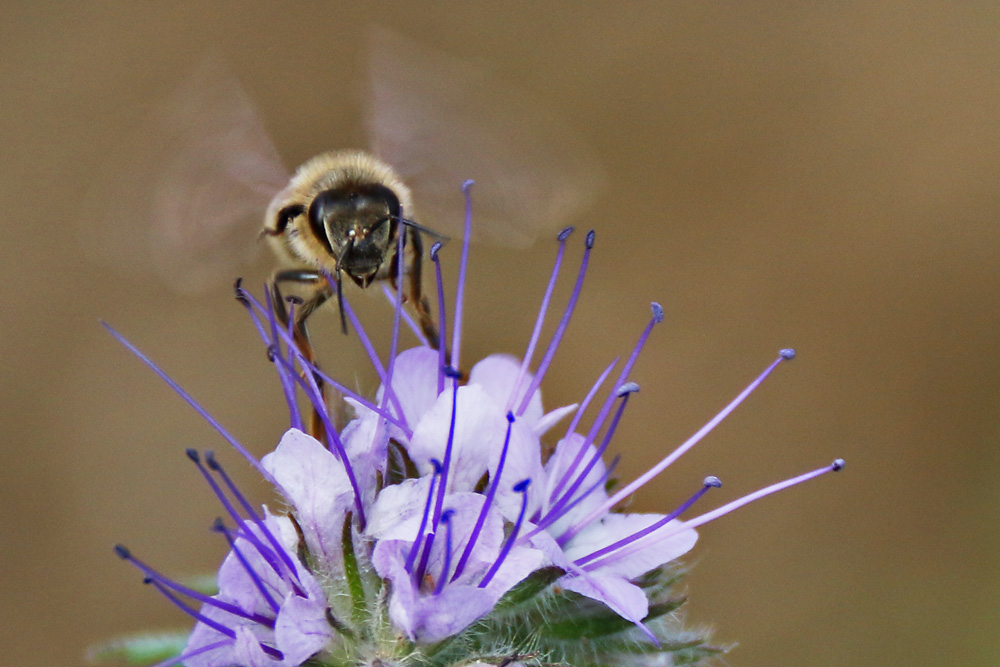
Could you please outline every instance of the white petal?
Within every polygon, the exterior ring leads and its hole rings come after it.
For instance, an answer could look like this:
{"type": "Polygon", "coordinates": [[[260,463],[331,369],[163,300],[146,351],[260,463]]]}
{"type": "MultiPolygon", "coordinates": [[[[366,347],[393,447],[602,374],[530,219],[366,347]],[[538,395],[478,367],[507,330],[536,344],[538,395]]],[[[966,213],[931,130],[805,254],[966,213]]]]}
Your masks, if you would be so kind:
{"type": "MultiPolygon", "coordinates": [[[[631,579],[679,558],[691,550],[697,541],[698,535],[694,529],[683,530],[667,537],[659,537],[675,531],[682,522],[675,520],[618,551],[593,561],[596,573],[613,573],[631,579]]],[[[567,557],[572,560],[628,536],[660,519],[661,515],[624,515],[610,514],[599,523],[582,531],[567,546],[567,557]]]]}
{"type": "MultiPolygon", "coordinates": [[[[477,385],[459,387],[451,462],[448,481],[449,490],[471,491],[487,470],[491,454],[502,447],[508,421],[483,388],[477,385]]],[[[409,448],[409,454],[422,473],[432,472],[431,458],[435,458],[443,463],[448,442],[452,413],[453,391],[447,388],[416,427],[409,448]]]]}
{"type": "Polygon", "coordinates": [[[578,404],[573,404],[557,408],[547,413],[538,420],[534,425],[532,429],[536,436],[542,436],[551,428],[568,415],[576,411],[578,404]]]}
{"type": "MultiPolygon", "coordinates": [[[[427,347],[419,347],[403,351],[396,358],[393,371],[392,386],[402,408],[407,423],[412,429],[437,400],[437,389],[439,357],[437,351],[427,347]]],[[[385,388],[380,386],[377,396],[376,404],[381,404],[385,388]]]]}
{"type": "Polygon", "coordinates": [[[284,656],[286,662],[293,665],[300,664],[325,647],[333,637],[333,631],[325,615],[326,605],[321,601],[308,599],[289,593],[281,607],[275,624],[275,643],[284,656]]]}
{"type": "Polygon", "coordinates": [[[642,589],[623,578],[612,575],[588,574],[584,576],[568,576],[561,579],[559,583],[562,587],[603,603],[624,618],[639,625],[648,612],[648,601],[642,589]]]}
{"type": "MultiPolygon", "coordinates": [[[[514,401],[511,401],[511,396],[515,389],[515,385],[520,372],[520,361],[511,355],[496,354],[484,358],[473,367],[469,375],[469,384],[481,385],[493,399],[503,414],[510,410],[516,411],[523,399],[524,392],[529,388],[533,378],[532,374],[526,372],[514,401]]],[[[529,425],[534,426],[542,416],[541,391],[536,389],[525,411],[519,418],[529,425]]]]}
{"type": "Polygon", "coordinates": [[[330,563],[339,562],[341,552],[340,535],[346,513],[354,504],[354,494],[342,463],[317,440],[295,429],[290,429],[283,437],[276,450],[262,459],[262,464],[282,486],[287,499],[292,505],[309,547],[314,554],[321,555],[330,563]]]}
{"type": "MultiPolygon", "coordinates": [[[[556,487],[565,476],[566,472],[577,457],[585,441],[583,435],[573,433],[558,442],[555,450],[545,465],[547,488],[545,494],[547,508],[552,506],[574,483],[577,477],[592,461],[596,453],[596,446],[588,445],[569,479],[562,483],[558,495],[553,496],[556,487]]],[[[557,536],[569,529],[575,522],[583,518],[608,499],[604,484],[600,483],[607,470],[602,460],[598,459],[574,493],[574,499],[584,492],[593,488],[591,492],[576,504],[547,530],[557,536]]]]}

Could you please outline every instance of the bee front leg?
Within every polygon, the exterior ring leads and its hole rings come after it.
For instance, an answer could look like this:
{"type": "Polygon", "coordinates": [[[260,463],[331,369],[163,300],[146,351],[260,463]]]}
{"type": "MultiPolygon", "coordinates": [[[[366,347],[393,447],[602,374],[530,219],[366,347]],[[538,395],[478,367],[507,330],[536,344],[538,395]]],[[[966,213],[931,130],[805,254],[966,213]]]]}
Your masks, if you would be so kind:
{"type": "Polygon", "coordinates": [[[432,348],[437,349],[439,345],[439,331],[432,315],[427,297],[422,294],[422,272],[423,246],[420,233],[416,230],[408,227],[411,242],[405,245],[404,251],[411,252],[408,291],[408,297],[411,301],[418,317],[418,323],[432,348]]]}
{"type": "MultiPolygon", "coordinates": [[[[291,320],[291,329],[294,342],[305,360],[314,367],[319,368],[309,337],[306,322],[310,315],[334,294],[324,274],[309,270],[284,270],[275,274],[270,285],[276,316],[281,324],[287,327],[290,321],[289,309],[286,305],[286,298],[282,293],[282,285],[292,283],[303,287],[310,293],[295,306],[291,320]]],[[[326,435],[324,426],[317,407],[313,406],[309,426],[309,434],[322,442],[326,435]]],[[[319,374],[313,373],[313,378],[319,391],[319,399],[325,403],[325,384],[319,374]]]]}

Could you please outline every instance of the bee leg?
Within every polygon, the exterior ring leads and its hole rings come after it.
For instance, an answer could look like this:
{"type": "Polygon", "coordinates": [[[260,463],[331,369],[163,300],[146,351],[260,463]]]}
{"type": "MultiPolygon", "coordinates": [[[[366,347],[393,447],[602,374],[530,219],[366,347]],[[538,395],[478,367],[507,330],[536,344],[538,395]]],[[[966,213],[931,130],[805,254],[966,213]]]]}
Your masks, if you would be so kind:
{"type": "MultiPolygon", "coordinates": [[[[276,273],[272,280],[271,288],[275,311],[280,323],[287,327],[289,323],[289,315],[281,289],[282,284],[293,283],[311,288],[311,294],[296,307],[291,324],[293,338],[304,359],[310,364],[319,368],[309,339],[306,322],[310,315],[331,297],[333,292],[323,274],[307,270],[287,270],[276,273]]],[[[318,410],[314,405],[310,419],[309,434],[321,441],[325,438],[325,429],[318,410]]],[[[319,391],[320,399],[325,401],[324,383],[321,377],[314,373],[313,378],[319,391]]]]}
{"type": "Polygon", "coordinates": [[[419,324],[424,334],[427,338],[432,348],[437,349],[439,345],[439,331],[431,313],[428,299],[422,293],[422,272],[423,246],[420,234],[417,230],[407,227],[410,233],[411,242],[406,247],[411,253],[410,263],[411,269],[409,273],[409,292],[408,296],[411,300],[418,317],[419,324]]]}

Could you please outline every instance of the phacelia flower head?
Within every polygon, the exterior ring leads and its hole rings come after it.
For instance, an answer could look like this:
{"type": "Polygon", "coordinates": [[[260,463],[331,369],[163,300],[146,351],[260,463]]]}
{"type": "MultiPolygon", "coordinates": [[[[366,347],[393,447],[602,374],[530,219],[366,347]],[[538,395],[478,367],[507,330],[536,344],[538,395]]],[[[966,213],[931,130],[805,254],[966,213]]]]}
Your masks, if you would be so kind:
{"type": "Polygon", "coordinates": [[[663,514],[625,513],[617,507],[702,439],[794,351],[784,349],[724,410],[646,473],[613,493],[615,460],[605,463],[609,450],[624,451],[613,439],[629,403],[640,395],[631,373],[664,313],[657,303],[623,362],[612,360],[577,404],[545,410],[540,388],[580,297],[595,237],[588,233],[574,286],[550,341],[543,345],[540,338],[572,229],[559,234],[556,261],[524,356],[496,354],[465,367],[461,336],[468,243],[462,245],[456,298],[449,305],[444,296],[439,243],[431,251],[441,317],[439,340],[428,341],[387,288],[396,315],[390,351],[383,361],[345,299],[343,313],[369,354],[382,385],[372,399],[352,391],[319,368],[276,314],[274,302],[257,299],[237,283],[237,296],[250,315],[278,372],[291,424],[273,452],[258,460],[136,349],[115,334],[191,403],[278,491],[280,509],[254,506],[239,490],[213,454],[187,453],[218,498],[224,517],[213,525],[231,549],[217,573],[217,590],[203,593],[159,573],[122,546],[116,552],[142,572],[146,581],[196,621],[182,652],[161,665],[183,663],[189,667],[331,665],[655,665],[690,664],[722,650],[709,644],[705,634],[685,629],[675,611],[684,601],[672,591],[682,571],[677,561],[696,544],[698,527],[760,497],[844,466],[839,460],[694,517],[687,516],[693,504],[722,483],[712,475],[695,485],[690,499],[663,514]],[[421,344],[398,352],[399,328],[404,320],[421,344]],[[339,425],[339,401],[345,401],[351,419],[339,425]]]}

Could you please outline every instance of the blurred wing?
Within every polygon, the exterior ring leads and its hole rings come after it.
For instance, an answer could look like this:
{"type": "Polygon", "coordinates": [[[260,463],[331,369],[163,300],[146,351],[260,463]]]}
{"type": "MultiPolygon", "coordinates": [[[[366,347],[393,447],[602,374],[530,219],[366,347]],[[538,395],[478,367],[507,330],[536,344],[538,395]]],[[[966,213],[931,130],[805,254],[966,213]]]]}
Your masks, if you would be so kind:
{"type": "Polygon", "coordinates": [[[528,246],[540,233],[560,228],[590,205],[604,184],[604,172],[586,145],[565,124],[525,93],[488,76],[480,67],[425,49],[398,34],[380,29],[373,31],[370,58],[371,98],[367,118],[373,152],[396,168],[414,192],[417,221],[448,236],[461,237],[464,209],[460,186],[465,179],[473,179],[474,240],[514,247],[528,246]]]}
{"type": "Polygon", "coordinates": [[[84,234],[88,252],[101,261],[114,263],[129,272],[156,272],[177,290],[195,290],[232,279],[257,250],[258,231],[271,196],[287,184],[288,175],[248,96],[217,58],[209,58],[157,109],[117,152],[93,189],[86,209],[84,234]]]}

